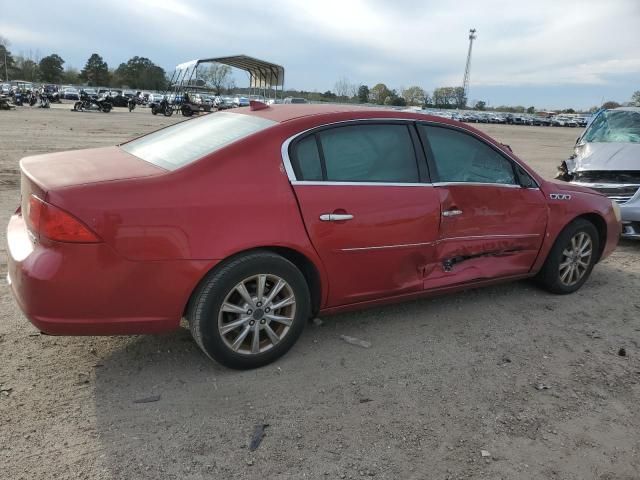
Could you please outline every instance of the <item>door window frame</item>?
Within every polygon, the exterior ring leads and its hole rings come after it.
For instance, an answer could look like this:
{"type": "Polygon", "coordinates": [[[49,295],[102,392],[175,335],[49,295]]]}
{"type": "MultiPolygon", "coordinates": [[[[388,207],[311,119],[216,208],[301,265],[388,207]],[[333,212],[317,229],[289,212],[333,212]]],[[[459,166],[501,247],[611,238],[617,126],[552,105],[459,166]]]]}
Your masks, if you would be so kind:
{"type": "Polygon", "coordinates": [[[527,168],[491,143],[473,132],[453,125],[435,122],[419,120],[415,122],[415,128],[425,153],[426,160],[430,171],[433,172],[434,186],[460,185],[468,185],[487,186],[507,188],[522,188],[534,190],[539,190],[539,183],[535,177],[528,172],[527,168]],[[435,164],[434,155],[427,135],[419,128],[420,125],[429,127],[442,128],[452,130],[464,135],[467,135],[475,139],[491,149],[508,162],[512,169],[514,177],[517,183],[513,184],[509,184],[485,182],[467,182],[441,181],[437,178],[438,174],[437,165],[435,164]],[[518,171],[517,167],[523,170],[528,177],[532,180],[535,186],[531,187],[525,186],[521,175],[518,171]]]}
{"type": "Polygon", "coordinates": [[[374,119],[366,119],[348,120],[321,125],[296,134],[285,141],[282,146],[282,156],[286,172],[292,185],[337,185],[360,186],[419,186],[432,185],[429,168],[424,149],[415,126],[415,120],[411,119],[391,118],[378,118],[374,119]],[[295,158],[295,147],[298,143],[311,136],[315,137],[320,158],[323,177],[326,177],[326,169],[319,136],[315,135],[323,131],[357,125],[405,125],[410,136],[418,173],[418,182],[355,182],[351,181],[303,180],[298,180],[294,166],[295,158]]]}

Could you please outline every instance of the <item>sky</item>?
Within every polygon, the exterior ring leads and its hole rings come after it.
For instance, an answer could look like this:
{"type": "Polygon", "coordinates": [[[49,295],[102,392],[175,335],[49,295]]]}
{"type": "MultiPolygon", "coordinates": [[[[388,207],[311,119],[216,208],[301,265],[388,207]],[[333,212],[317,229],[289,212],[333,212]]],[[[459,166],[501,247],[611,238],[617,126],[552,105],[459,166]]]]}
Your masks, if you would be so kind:
{"type": "MultiPolygon", "coordinates": [[[[10,50],[15,54],[46,56],[56,52],[66,61],[65,65],[81,69],[91,53],[100,53],[112,69],[135,55],[144,56],[171,72],[175,65],[191,59],[244,54],[278,63],[286,68],[285,87],[320,92],[332,89],[339,78],[371,86],[381,82],[394,89],[418,85],[429,91],[440,86],[458,86],[462,84],[471,27],[477,30],[471,64],[469,100],[485,100],[491,105],[522,105],[540,108],[588,108],[607,100],[628,101],[634,91],[640,90],[640,0],[537,0],[533,2],[485,0],[432,1],[428,0],[226,0],[126,0],[76,1],[0,0],[0,35],[11,41],[10,50]]],[[[236,74],[236,85],[247,86],[248,80],[245,74],[236,74]]]]}

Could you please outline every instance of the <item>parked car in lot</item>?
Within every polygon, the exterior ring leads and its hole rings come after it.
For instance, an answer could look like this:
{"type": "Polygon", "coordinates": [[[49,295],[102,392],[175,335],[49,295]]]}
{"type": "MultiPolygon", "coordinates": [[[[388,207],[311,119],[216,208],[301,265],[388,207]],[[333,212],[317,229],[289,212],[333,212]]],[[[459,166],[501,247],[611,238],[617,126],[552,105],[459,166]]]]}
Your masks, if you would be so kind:
{"type": "Polygon", "coordinates": [[[532,119],[532,125],[537,126],[551,126],[552,122],[549,118],[544,117],[534,116],[532,119]]]}
{"type": "Polygon", "coordinates": [[[284,99],[283,103],[286,104],[307,104],[308,102],[306,99],[297,97],[288,97],[284,99]]]}
{"type": "Polygon", "coordinates": [[[572,184],[590,188],[608,197],[620,205],[623,226],[622,237],[640,239],[640,107],[623,107],[599,113],[582,135],[577,140],[573,155],[561,163],[557,179],[568,181],[572,184]]]}
{"type": "Polygon", "coordinates": [[[233,98],[233,106],[236,107],[244,107],[249,106],[249,99],[245,97],[241,96],[237,96],[233,98]]]}
{"type": "Polygon", "coordinates": [[[239,113],[221,112],[182,122],[115,147],[70,151],[21,159],[22,204],[8,225],[8,280],[19,305],[37,328],[51,334],[80,335],[154,333],[176,329],[185,315],[195,341],[209,357],[233,368],[255,368],[275,360],[293,345],[310,317],[530,277],[552,293],[568,294],[581,288],[596,263],[610,254],[617,244],[620,232],[619,207],[609,199],[579,185],[544,180],[503,145],[463,123],[418,113],[329,105],[259,105],[239,113]]]}
{"type": "Polygon", "coordinates": [[[215,101],[215,106],[220,110],[224,110],[228,109],[233,108],[234,104],[233,103],[233,98],[226,96],[220,96],[222,97],[217,97],[215,101]]]}
{"type": "Polygon", "coordinates": [[[66,88],[63,92],[63,99],[70,100],[76,100],[76,101],[80,100],[80,91],[74,88],[66,88]]]}

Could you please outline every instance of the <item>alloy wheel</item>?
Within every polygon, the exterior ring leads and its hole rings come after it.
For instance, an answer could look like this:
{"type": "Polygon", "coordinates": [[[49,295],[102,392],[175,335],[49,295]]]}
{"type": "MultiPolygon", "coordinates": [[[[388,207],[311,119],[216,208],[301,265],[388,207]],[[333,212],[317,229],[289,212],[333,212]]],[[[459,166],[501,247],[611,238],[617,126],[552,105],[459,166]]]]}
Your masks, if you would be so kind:
{"type": "Polygon", "coordinates": [[[563,250],[558,272],[560,282],[566,286],[572,286],[578,283],[585,275],[589,268],[593,254],[593,243],[591,237],[588,233],[582,231],[575,234],[571,239],[567,247],[563,250]]]}
{"type": "Polygon", "coordinates": [[[247,278],[236,284],[226,296],[220,308],[218,316],[218,326],[219,332],[226,346],[236,353],[250,355],[262,353],[269,350],[282,341],[289,331],[295,317],[296,309],[296,298],[290,285],[279,276],[270,274],[259,274],[247,278]]]}

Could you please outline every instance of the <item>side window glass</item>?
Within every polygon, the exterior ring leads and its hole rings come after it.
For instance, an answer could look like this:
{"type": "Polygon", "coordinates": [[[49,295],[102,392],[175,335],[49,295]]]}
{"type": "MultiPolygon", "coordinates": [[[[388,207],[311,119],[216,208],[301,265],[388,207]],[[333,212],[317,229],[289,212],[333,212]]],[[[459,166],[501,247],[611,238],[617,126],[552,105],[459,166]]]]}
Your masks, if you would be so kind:
{"type": "Polygon", "coordinates": [[[521,184],[525,188],[537,188],[538,186],[534,179],[519,165],[515,166],[518,176],[520,186],[521,184]]]}
{"type": "Polygon", "coordinates": [[[296,143],[293,158],[293,167],[296,174],[296,178],[300,180],[313,181],[322,181],[322,175],[321,161],[317,146],[315,135],[311,135],[296,143]]]}
{"type": "Polygon", "coordinates": [[[338,127],[322,131],[317,134],[319,139],[325,164],[327,181],[415,183],[419,181],[419,176],[415,152],[407,125],[373,124],[375,125],[358,125],[338,127]]]}
{"type": "Polygon", "coordinates": [[[447,128],[419,125],[420,133],[428,138],[437,172],[437,178],[439,182],[461,182],[478,183],[517,184],[511,162],[485,143],[468,134],[447,128]]]}

